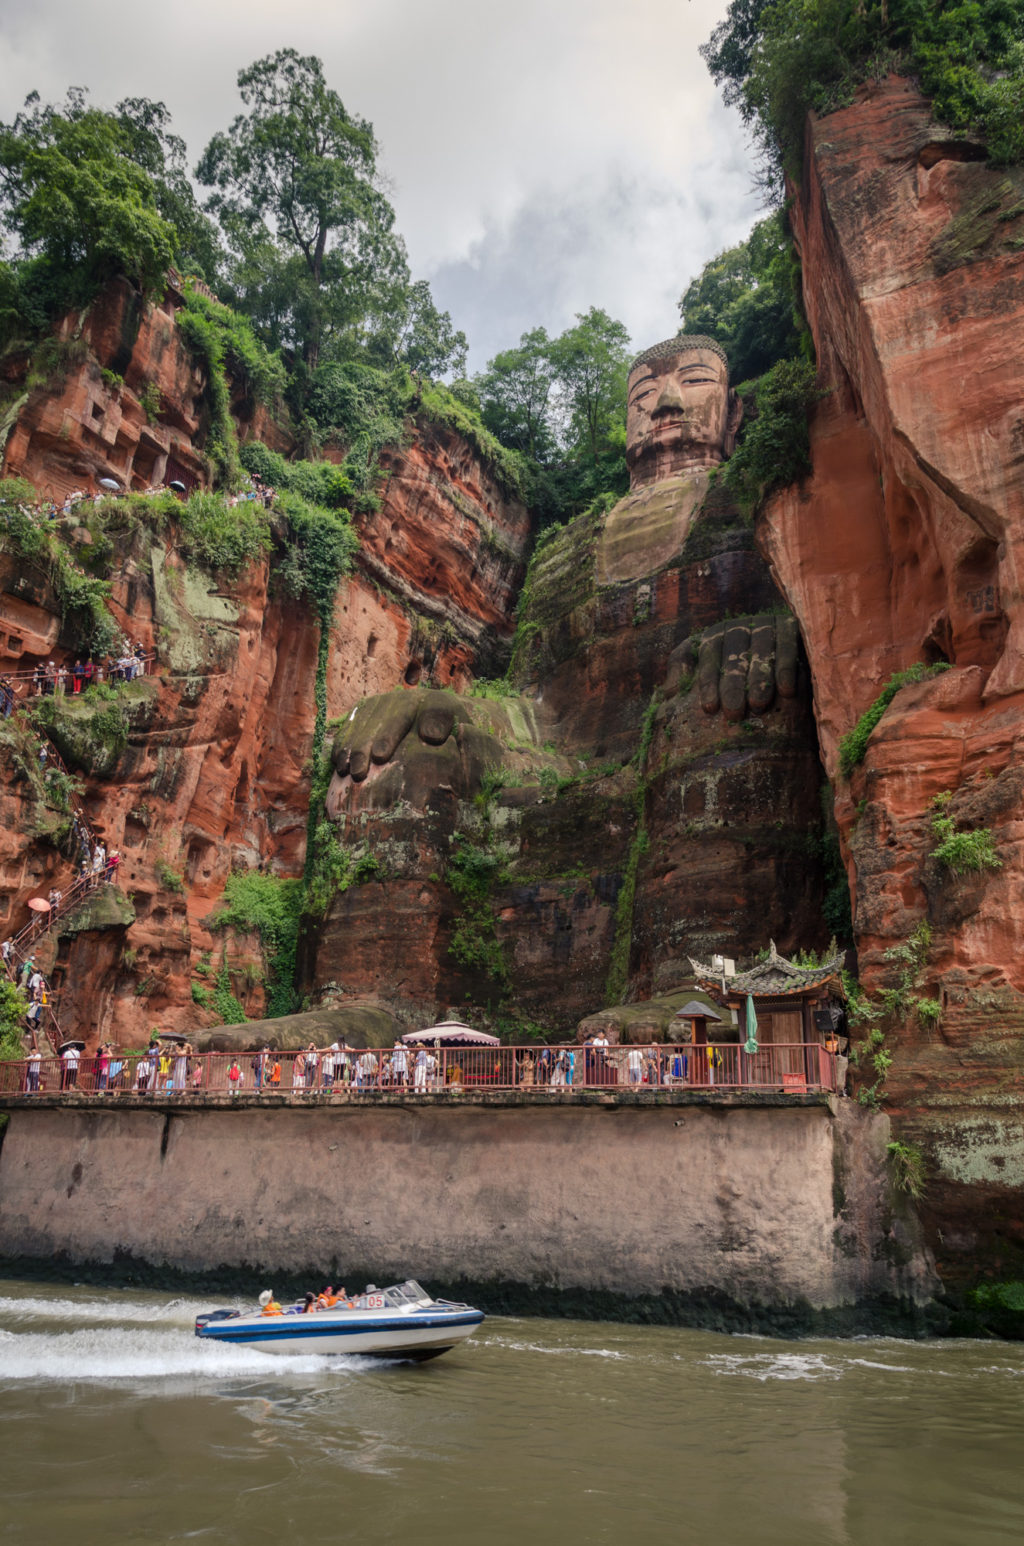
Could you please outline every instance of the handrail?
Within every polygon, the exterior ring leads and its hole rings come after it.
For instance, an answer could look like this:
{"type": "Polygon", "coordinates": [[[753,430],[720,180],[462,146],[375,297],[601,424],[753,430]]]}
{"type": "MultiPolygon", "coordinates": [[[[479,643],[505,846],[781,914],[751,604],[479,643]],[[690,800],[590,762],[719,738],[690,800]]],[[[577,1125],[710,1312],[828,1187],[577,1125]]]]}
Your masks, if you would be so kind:
{"type": "Polygon", "coordinates": [[[393,1050],[351,1049],[298,1052],[193,1053],[188,1049],[164,1047],[155,1059],[150,1053],[113,1052],[79,1059],[69,1080],[69,1065],[58,1059],[40,1059],[38,1080],[30,1085],[28,1059],[0,1062],[0,1095],[74,1090],[80,1094],[109,1096],[133,1102],[168,1096],[186,1103],[212,1097],[275,1096],[296,1104],[312,1096],[453,1095],[472,1090],[559,1092],[578,1089],[772,1091],[796,1095],[839,1090],[836,1055],[817,1042],[768,1044],[751,1053],[737,1043],[588,1046],[503,1046],[492,1048],[407,1048],[396,1058],[393,1050]]]}
{"type": "MultiPolygon", "coordinates": [[[[36,668],[23,671],[6,671],[0,672],[0,680],[10,682],[16,682],[20,681],[33,682],[37,680],[36,668]]],[[[142,664],[147,665],[159,658],[156,651],[150,651],[141,656],[109,657],[117,660],[131,658],[142,664]]],[[[44,673],[42,680],[54,680],[54,673],[44,673]]],[[[95,678],[92,678],[89,685],[95,685],[95,678]]],[[[72,675],[70,670],[67,675],[72,675]]],[[[141,674],[149,674],[147,671],[141,674]]]]}

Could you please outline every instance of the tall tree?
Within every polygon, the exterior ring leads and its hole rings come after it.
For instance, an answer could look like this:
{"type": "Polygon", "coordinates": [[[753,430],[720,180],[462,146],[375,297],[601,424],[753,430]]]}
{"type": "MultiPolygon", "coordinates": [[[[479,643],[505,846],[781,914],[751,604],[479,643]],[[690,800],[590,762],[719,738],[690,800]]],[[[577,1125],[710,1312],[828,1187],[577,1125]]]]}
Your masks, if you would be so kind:
{"type": "Polygon", "coordinates": [[[138,161],[131,127],[122,117],[86,105],[84,91],[72,90],[63,106],[43,106],[34,92],[11,125],[0,125],[0,220],[18,244],[13,267],[25,291],[38,301],[40,318],[64,306],[85,302],[106,279],[121,273],[145,288],[156,286],[176,255],[178,233],[161,211],[154,176],[138,161]]]}
{"type": "Polygon", "coordinates": [[[158,211],[175,229],[175,261],[188,274],[197,274],[213,286],[223,256],[213,224],[200,208],[190,179],[184,139],[172,132],[170,114],[165,104],[133,96],[118,103],[115,110],[116,120],[125,133],[130,157],[148,174],[152,182],[158,211]]]}
{"type": "Polygon", "coordinates": [[[396,285],[385,309],[371,326],[367,347],[370,358],[379,358],[382,364],[403,363],[426,376],[438,379],[450,374],[457,377],[465,372],[468,347],[465,333],[454,328],[450,313],[437,310],[428,281],[420,280],[408,285],[396,285]]]}
{"type": "Polygon", "coordinates": [[[721,253],[707,263],[679,300],[682,331],[714,337],[725,348],[734,382],[742,382],[764,374],[777,360],[799,354],[801,342],[795,307],[793,260],[780,215],[775,213],[755,225],[747,240],[721,253]]]}
{"type": "Polygon", "coordinates": [[[621,423],[624,432],[626,386],[630,341],[627,329],[601,309],[593,307],[584,314],[577,314],[576,326],[568,330],[550,344],[549,357],[558,388],[564,420],[563,436],[575,451],[589,455],[595,462],[621,423]]]}
{"type": "Polygon", "coordinates": [[[522,334],[518,346],[501,352],[490,361],[486,369],[474,382],[481,404],[485,424],[506,446],[523,451],[536,461],[550,452],[552,441],[549,406],[554,374],[550,357],[551,343],[545,328],[539,327],[522,334]]]}
{"type": "Polygon", "coordinates": [[[238,75],[239,92],[247,111],[208,143],[196,171],[201,183],[214,189],[207,206],[219,220],[235,259],[232,280],[235,302],[264,326],[272,343],[294,347],[312,372],[326,344],[347,332],[356,337],[388,288],[408,282],[404,247],[393,231],[394,213],[379,187],[376,165],[377,148],[370,123],[349,114],[339,96],[326,84],[321,61],[286,48],[259,60],[238,75]]]}

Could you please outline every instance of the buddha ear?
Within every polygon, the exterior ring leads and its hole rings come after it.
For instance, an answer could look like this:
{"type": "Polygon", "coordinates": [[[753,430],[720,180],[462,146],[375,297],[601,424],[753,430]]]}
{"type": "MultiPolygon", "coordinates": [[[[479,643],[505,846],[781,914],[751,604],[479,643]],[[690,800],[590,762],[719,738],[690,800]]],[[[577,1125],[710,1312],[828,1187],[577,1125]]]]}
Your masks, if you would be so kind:
{"type": "Polygon", "coordinates": [[[744,415],[743,401],[733,389],[728,392],[727,415],[724,443],[724,453],[726,457],[730,456],[735,448],[737,435],[744,415]]]}

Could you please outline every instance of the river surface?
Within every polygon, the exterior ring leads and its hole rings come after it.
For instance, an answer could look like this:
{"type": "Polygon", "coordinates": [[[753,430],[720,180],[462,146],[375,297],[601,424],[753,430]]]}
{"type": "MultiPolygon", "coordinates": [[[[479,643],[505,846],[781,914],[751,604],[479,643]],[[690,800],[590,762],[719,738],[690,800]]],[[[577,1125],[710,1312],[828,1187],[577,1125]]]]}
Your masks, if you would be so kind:
{"type": "Polygon", "coordinates": [[[470,1342],[425,1365],[380,1364],[366,1359],[278,1358],[245,1349],[208,1347],[191,1334],[195,1313],[232,1300],[173,1298],[150,1293],[0,1281],[0,1541],[99,1546],[188,1541],[233,1546],[406,1543],[410,1546],[556,1546],[627,1541],[722,1546],[974,1546],[1024,1540],[1024,1344],[879,1340],[795,1342],[603,1323],[490,1318],[470,1342]]]}

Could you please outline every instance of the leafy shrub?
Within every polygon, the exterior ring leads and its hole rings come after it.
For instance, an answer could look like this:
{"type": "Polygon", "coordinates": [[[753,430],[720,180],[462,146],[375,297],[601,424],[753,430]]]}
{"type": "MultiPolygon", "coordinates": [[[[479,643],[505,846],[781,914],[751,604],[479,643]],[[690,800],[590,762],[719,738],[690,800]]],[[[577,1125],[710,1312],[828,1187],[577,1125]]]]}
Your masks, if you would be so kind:
{"type": "Polygon", "coordinates": [[[152,424],[157,421],[161,406],[161,393],[155,382],[147,381],[138,393],[140,405],[146,416],[148,423],[152,424]]]}
{"type": "Polygon", "coordinates": [[[481,972],[503,990],[509,986],[508,968],[501,943],[497,936],[495,915],[490,901],[493,888],[504,876],[503,859],[486,847],[479,846],[462,834],[456,834],[445,870],[445,880],[457,904],[448,953],[464,968],[481,972]]]}
{"type": "Polygon", "coordinates": [[[1024,1282],[1016,1281],[1009,1281],[1001,1283],[982,1285],[973,1290],[971,1296],[975,1304],[982,1308],[1005,1310],[1024,1316],[1024,1282]]]}
{"type": "Polygon", "coordinates": [[[48,577],[60,601],[62,614],[81,635],[82,646],[98,654],[109,652],[120,633],[106,607],[111,587],[105,580],[87,573],[64,545],[59,530],[51,523],[39,522],[32,514],[37,498],[35,491],[24,479],[0,480],[0,546],[39,566],[48,577]]]}
{"type": "Polygon", "coordinates": [[[269,520],[267,513],[258,501],[244,500],[231,507],[220,494],[194,493],[179,509],[181,551],[212,572],[225,571],[236,575],[248,564],[264,556],[270,549],[269,520]]]}
{"type": "Polygon", "coordinates": [[[886,1145],[894,1188],[917,1201],[924,1195],[925,1187],[924,1158],[917,1144],[894,1141],[886,1145]]]}
{"type": "Polygon", "coordinates": [[[185,889],[184,877],[163,860],[155,865],[156,874],[163,889],[183,895],[185,889]]]}
{"type": "Polygon", "coordinates": [[[267,1009],[268,1017],[275,1017],[294,1012],[299,1005],[294,984],[299,923],[302,909],[302,882],[295,879],[286,879],[251,871],[231,873],[226,881],[222,908],[210,922],[211,929],[232,928],[240,932],[258,932],[264,949],[271,978],[267,1009]]]}
{"type": "Polygon", "coordinates": [[[4,977],[0,975],[0,1059],[20,1059],[23,1055],[23,1037],[22,1028],[29,1004],[23,993],[4,977]]]}
{"type": "Polygon", "coordinates": [[[825,394],[816,386],[814,365],[802,358],[780,360],[757,381],[747,397],[753,414],[744,426],[741,441],[725,466],[724,480],[742,507],[751,512],[775,489],[801,480],[811,469],[807,416],[809,408],[825,394]]]}
{"type": "Polygon", "coordinates": [[[350,568],[353,557],[358,548],[358,540],[346,512],[329,510],[310,503],[300,495],[285,490],[277,496],[277,508],[287,519],[288,533],[284,555],[278,562],[278,573],[285,592],[297,598],[306,597],[325,631],[329,627],[338,585],[350,568]]]}
{"type": "Polygon", "coordinates": [[[949,670],[950,666],[945,662],[939,662],[929,666],[919,663],[892,675],[882,691],[839,744],[839,763],[842,774],[848,779],[856,767],[864,760],[871,735],[896,695],[904,686],[924,681],[949,670]]]}
{"type": "Polygon", "coordinates": [[[229,372],[246,385],[253,399],[270,404],[284,391],[285,375],[279,357],[271,354],[256,337],[247,318],[186,285],[184,308],[177,315],[177,328],[207,375],[206,399],[210,417],[206,447],[221,486],[230,489],[238,488],[241,470],[236,432],[231,410],[231,395],[227,378],[229,372]]]}
{"type": "Polygon", "coordinates": [[[186,313],[178,313],[179,325],[185,315],[203,318],[219,339],[219,353],[226,367],[246,386],[255,400],[273,408],[285,389],[286,373],[279,355],[268,350],[256,335],[248,318],[218,301],[212,300],[202,292],[186,286],[186,313]]]}
{"type": "Polygon", "coordinates": [[[922,997],[917,999],[915,1008],[918,1018],[922,1024],[928,1027],[936,1027],[940,1021],[943,1013],[941,1000],[930,998],[922,997]]]}
{"type": "Polygon", "coordinates": [[[228,969],[226,963],[215,978],[214,987],[209,996],[209,1006],[219,1014],[224,1024],[243,1024],[247,1018],[244,1007],[233,992],[228,969]]]}
{"type": "Polygon", "coordinates": [[[955,876],[1002,867],[990,829],[983,828],[967,831],[959,829],[954,818],[945,813],[951,796],[947,792],[934,798],[931,804],[936,812],[932,819],[932,833],[939,841],[929,856],[942,864],[955,876]]]}
{"type": "Polygon", "coordinates": [[[246,470],[277,490],[292,490],[310,503],[336,510],[347,507],[354,493],[351,482],[342,469],[326,461],[289,461],[260,442],[250,441],[242,444],[239,449],[240,462],[246,470]]]}

